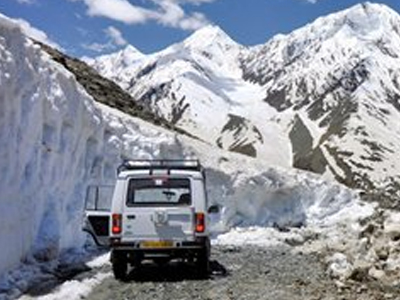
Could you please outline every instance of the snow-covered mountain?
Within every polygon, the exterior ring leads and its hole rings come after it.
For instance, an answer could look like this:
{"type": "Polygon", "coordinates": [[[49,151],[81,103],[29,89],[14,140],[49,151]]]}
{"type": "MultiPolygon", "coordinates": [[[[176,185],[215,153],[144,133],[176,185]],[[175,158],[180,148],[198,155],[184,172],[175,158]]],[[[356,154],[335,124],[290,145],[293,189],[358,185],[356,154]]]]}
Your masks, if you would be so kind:
{"type": "Polygon", "coordinates": [[[206,168],[210,202],[222,205],[222,211],[214,224],[216,230],[225,230],[236,225],[248,226],[252,225],[284,227],[314,226],[317,230],[335,225],[338,221],[348,223],[371,213],[371,207],[360,205],[357,194],[334,182],[327,182],[312,173],[270,167],[268,163],[224,150],[184,134],[173,126],[158,122],[156,117],[137,112],[138,104],[129,107],[125,104],[127,96],[107,80],[89,70],[77,61],[37,43],[24,36],[17,22],[0,15],[0,157],[0,299],[4,291],[11,292],[15,296],[29,288],[27,282],[30,272],[23,272],[1,276],[23,263],[31,269],[36,264],[51,260],[56,261],[60,254],[72,248],[79,251],[85,243],[85,235],[81,230],[86,190],[89,185],[113,185],[116,178],[116,169],[123,159],[129,158],[140,159],[198,157],[206,168]],[[96,101],[105,102],[104,93],[117,97],[109,100],[107,106],[96,101]]]}
{"type": "Polygon", "coordinates": [[[139,62],[146,56],[134,47],[129,44],[125,49],[116,53],[109,55],[105,56],[101,56],[93,60],[89,58],[84,59],[92,64],[96,64],[96,66],[102,70],[103,76],[110,78],[117,82],[121,83],[122,87],[126,89],[129,87],[124,85],[128,82],[128,80],[135,74],[127,70],[129,69],[134,70],[133,66],[137,63],[141,63],[139,62]]]}
{"type": "MultiPolygon", "coordinates": [[[[171,46],[161,52],[143,57],[127,66],[119,61],[115,65],[116,57],[123,57],[129,51],[130,46],[120,52],[86,61],[104,76],[112,79],[131,94],[139,103],[170,122],[209,143],[227,149],[263,159],[274,164],[282,166],[290,166],[291,160],[289,140],[278,125],[271,119],[274,114],[274,109],[267,104],[262,102],[263,96],[263,91],[259,85],[244,81],[239,59],[240,55],[245,49],[230,38],[218,26],[207,26],[197,31],[191,36],[182,42],[171,46]],[[110,68],[115,71],[110,73],[110,68]],[[281,150],[276,152],[276,147],[281,150]]],[[[138,57],[135,51],[133,58],[138,57]]]]}
{"type": "Polygon", "coordinates": [[[373,189],[388,177],[397,175],[400,165],[398,160],[400,125],[398,121],[400,116],[400,67],[400,16],[384,5],[365,3],[336,14],[317,20],[312,24],[298,30],[287,36],[277,36],[265,45],[250,51],[247,56],[243,56],[242,64],[245,79],[261,84],[265,92],[264,100],[284,115],[290,115],[293,123],[289,135],[293,149],[294,166],[322,173],[328,171],[347,184],[368,190],[373,189]]]}
{"type": "Polygon", "coordinates": [[[187,39],[160,52],[138,58],[135,50],[131,65],[118,64],[118,72],[108,73],[116,57],[123,56],[129,49],[88,62],[101,73],[114,80],[130,93],[137,101],[160,116],[204,140],[219,147],[253,156],[275,165],[296,167],[331,176],[352,187],[362,188],[368,194],[377,194],[393,201],[397,200],[398,172],[400,165],[397,154],[400,149],[400,126],[398,122],[400,115],[400,56],[400,15],[382,4],[363,3],[344,11],[320,18],[314,22],[287,35],[278,35],[263,45],[247,48],[235,43],[219,27],[209,26],[199,30],[187,39]]]}

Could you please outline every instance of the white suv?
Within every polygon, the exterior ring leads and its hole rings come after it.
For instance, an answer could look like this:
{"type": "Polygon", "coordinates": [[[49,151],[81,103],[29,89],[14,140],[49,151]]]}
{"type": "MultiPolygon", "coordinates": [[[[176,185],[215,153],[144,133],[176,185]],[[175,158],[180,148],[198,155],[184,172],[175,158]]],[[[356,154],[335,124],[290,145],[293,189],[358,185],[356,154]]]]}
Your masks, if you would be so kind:
{"type": "Polygon", "coordinates": [[[172,259],[179,258],[195,262],[198,272],[203,275],[207,275],[209,270],[210,245],[207,214],[219,212],[217,206],[208,207],[205,185],[205,173],[198,160],[141,160],[139,161],[126,161],[118,169],[118,177],[112,197],[111,211],[102,211],[98,209],[98,203],[100,196],[100,188],[89,190],[87,203],[96,204],[86,209],[86,219],[84,230],[91,234],[98,245],[112,247],[111,260],[114,274],[117,279],[125,279],[128,271],[128,264],[136,268],[145,260],[150,259],[157,263],[165,263],[172,259]]]}

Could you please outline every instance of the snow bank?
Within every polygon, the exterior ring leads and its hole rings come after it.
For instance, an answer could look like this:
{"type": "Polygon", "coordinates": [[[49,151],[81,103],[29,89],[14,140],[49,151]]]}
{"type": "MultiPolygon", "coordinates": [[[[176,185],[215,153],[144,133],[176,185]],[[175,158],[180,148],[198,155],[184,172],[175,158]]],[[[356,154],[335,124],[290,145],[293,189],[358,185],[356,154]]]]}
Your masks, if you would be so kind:
{"type": "Polygon", "coordinates": [[[368,205],[362,205],[359,201],[356,193],[334,182],[328,182],[311,173],[284,170],[271,168],[264,171],[260,170],[258,174],[253,174],[239,171],[235,174],[228,176],[216,170],[209,170],[208,177],[212,187],[216,182],[222,188],[210,189],[211,198],[224,207],[220,221],[225,227],[240,226],[259,226],[276,227],[280,229],[309,226],[327,227],[344,219],[356,220],[372,213],[372,207],[368,205]]]}
{"type": "Polygon", "coordinates": [[[0,17],[0,141],[0,172],[1,176],[0,187],[0,274],[15,267],[30,254],[41,260],[56,258],[60,250],[72,247],[82,247],[85,237],[80,231],[85,191],[88,184],[102,184],[113,183],[115,179],[115,166],[125,157],[143,158],[157,156],[162,156],[163,149],[179,154],[180,152],[173,135],[163,133],[142,122],[122,121],[118,116],[97,105],[76,82],[74,77],[54,62],[29,40],[23,36],[19,27],[5,18],[0,17]]]}
{"type": "Polygon", "coordinates": [[[210,202],[222,205],[222,213],[214,218],[215,231],[225,231],[235,226],[269,226],[281,228],[307,226],[327,226],[351,215],[355,218],[369,212],[358,204],[354,194],[339,185],[323,181],[317,176],[308,173],[273,169],[259,161],[213,148],[205,143],[169,132],[94,102],[76,82],[74,76],[53,61],[22,34],[18,26],[0,16],[0,144],[0,172],[1,176],[0,189],[0,275],[16,267],[23,261],[56,259],[63,250],[82,247],[86,236],[81,231],[85,192],[89,184],[114,184],[116,166],[125,158],[177,158],[197,156],[207,168],[210,202]]]}
{"type": "Polygon", "coordinates": [[[213,242],[216,244],[241,246],[245,245],[270,246],[288,246],[302,245],[307,242],[315,239],[320,240],[320,244],[340,244],[344,240],[358,239],[361,228],[358,221],[372,215],[374,211],[373,205],[362,203],[355,192],[349,190],[341,185],[325,181],[313,174],[301,172],[270,169],[255,175],[242,174],[222,179],[221,173],[215,172],[215,174],[208,177],[211,182],[219,182],[222,188],[210,190],[212,198],[223,207],[221,215],[213,220],[213,230],[220,233],[213,242]]]}
{"type": "Polygon", "coordinates": [[[94,287],[98,285],[107,278],[113,276],[111,272],[107,273],[99,273],[95,274],[92,278],[88,278],[81,281],[75,280],[69,281],[63,284],[60,289],[48,295],[36,297],[23,296],[18,300],[28,300],[32,299],[43,300],[53,300],[76,299],[83,299],[89,295],[94,287]]]}

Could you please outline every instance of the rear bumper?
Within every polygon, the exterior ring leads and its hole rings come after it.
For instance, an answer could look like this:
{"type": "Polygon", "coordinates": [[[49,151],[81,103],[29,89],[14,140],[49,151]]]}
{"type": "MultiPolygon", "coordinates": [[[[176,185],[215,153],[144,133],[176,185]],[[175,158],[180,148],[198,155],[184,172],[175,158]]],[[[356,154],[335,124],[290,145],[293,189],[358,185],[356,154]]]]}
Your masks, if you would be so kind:
{"type": "Polygon", "coordinates": [[[206,244],[208,239],[205,237],[199,237],[192,241],[174,241],[173,246],[169,247],[155,248],[147,248],[149,247],[143,248],[140,243],[144,241],[126,242],[122,242],[117,239],[111,239],[111,248],[114,250],[129,251],[152,252],[156,252],[160,253],[165,252],[184,251],[189,250],[198,250],[204,248],[206,244]]]}

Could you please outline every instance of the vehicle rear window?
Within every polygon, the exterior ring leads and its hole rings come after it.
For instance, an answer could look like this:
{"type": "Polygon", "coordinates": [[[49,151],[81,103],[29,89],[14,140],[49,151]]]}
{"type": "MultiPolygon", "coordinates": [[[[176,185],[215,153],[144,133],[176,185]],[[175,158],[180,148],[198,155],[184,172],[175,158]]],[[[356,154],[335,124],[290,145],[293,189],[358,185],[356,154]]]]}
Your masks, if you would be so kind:
{"type": "Polygon", "coordinates": [[[129,180],[127,200],[126,202],[127,206],[186,206],[191,204],[190,180],[186,178],[134,178],[129,180]]]}

